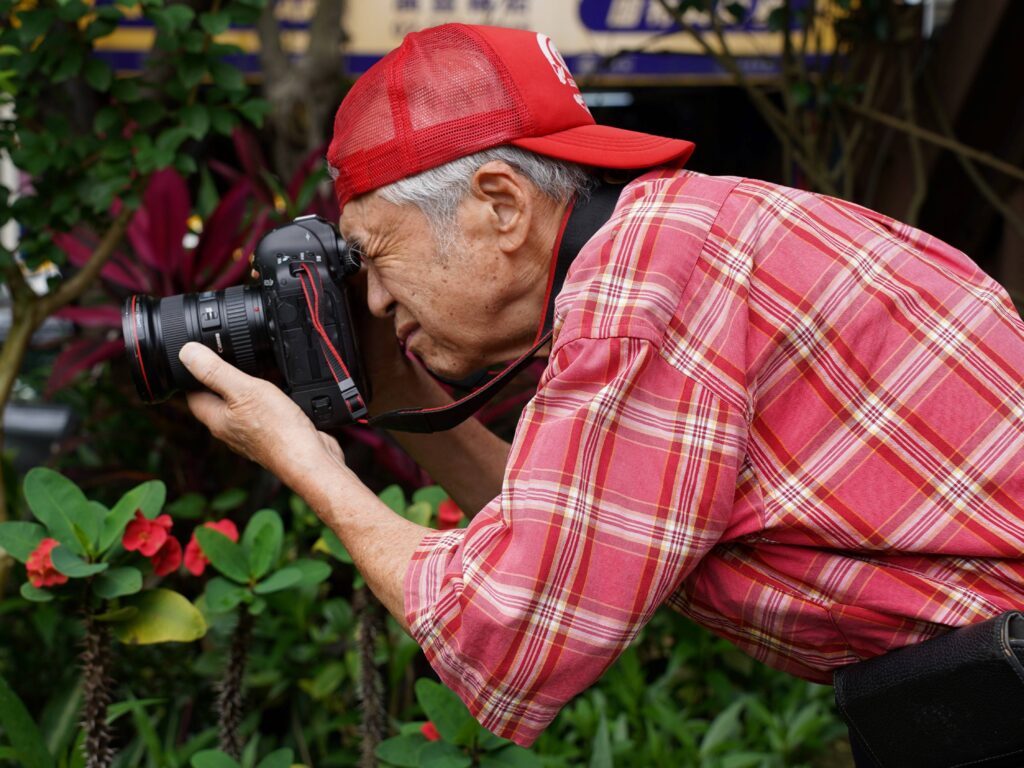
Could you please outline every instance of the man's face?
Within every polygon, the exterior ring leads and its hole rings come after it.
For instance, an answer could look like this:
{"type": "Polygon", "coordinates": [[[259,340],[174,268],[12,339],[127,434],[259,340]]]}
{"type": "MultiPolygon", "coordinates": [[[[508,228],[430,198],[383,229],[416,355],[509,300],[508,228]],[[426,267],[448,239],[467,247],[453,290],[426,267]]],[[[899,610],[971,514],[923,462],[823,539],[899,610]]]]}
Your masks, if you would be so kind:
{"type": "MultiPolygon", "coordinates": [[[[489,237],[485,227],[474,226],[475,217],[460,209],[461,243],[454,253],[439,254],[431,226],[421,211],[414,205],[397,206],[370,193],[347,203],[339,226],[344,237],[361,251],[367,272],[367,303],[374,316],[393,318],[396,337],[401,345],[418,356],[429,369],[444,377],[461,378],[483,367],[515,357],[524,332],[507,315],[508,282],[516,277],[508,272],[507,260],[489,237]]],[[[526,327],[525,335],[530,335],[535,318],[526,327]]]]}

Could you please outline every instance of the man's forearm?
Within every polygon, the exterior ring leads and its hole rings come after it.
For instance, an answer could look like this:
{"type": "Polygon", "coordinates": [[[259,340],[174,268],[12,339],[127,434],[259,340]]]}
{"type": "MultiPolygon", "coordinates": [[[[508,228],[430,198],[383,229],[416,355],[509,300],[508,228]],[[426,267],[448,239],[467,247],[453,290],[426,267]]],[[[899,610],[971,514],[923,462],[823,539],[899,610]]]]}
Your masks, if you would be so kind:
{"type": "Polygon", "coordinates": [[[345,467],[338,471],[326,467],[316,481],[295,483],[293,489],[303,497],[324,523],[328,525],[344,544],[359,571],[372,591],[403,628],[408,631],[404,606],[404,577],[412,556],[423,537],[430,529],[415,524],[396,514],[382,502],[345,467]]]}

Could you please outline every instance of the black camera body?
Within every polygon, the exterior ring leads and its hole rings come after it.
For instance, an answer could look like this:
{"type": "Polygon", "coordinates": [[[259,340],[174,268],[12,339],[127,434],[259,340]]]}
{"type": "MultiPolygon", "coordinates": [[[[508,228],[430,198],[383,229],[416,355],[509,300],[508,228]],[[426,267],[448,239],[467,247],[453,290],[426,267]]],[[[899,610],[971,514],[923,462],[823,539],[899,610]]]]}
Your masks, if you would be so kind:
{"type": "Polygon", "coordinates": [[[250,375],[274,379],[322,431],[333,431],[365,416],[369,385],[363,373],[345,278],[357,272],[361,264],[331,223],[317,216],[303,216],[266,234],[256,246],[252,265],[259,278],[255,287],[234,286],[221,291],[177,295],[157,300],[147,296],[130,296],[123,305],[122,326],[136,389],[144,401],[156,403],[178,390],[194,390],[202,388],[178,360],[178,353],[187,341],[201,342],[250,375]]]}

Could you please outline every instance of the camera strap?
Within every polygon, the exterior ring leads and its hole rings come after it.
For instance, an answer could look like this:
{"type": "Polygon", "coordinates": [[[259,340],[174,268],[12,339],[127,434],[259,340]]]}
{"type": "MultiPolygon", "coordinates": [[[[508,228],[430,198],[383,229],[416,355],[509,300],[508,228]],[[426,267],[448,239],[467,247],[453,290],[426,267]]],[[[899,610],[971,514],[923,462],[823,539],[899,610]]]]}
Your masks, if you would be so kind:
{"type": "Polygon", "coordinates": [[[623,187],[623,183],[609,183],[601,181],[591,192],[586,200],[575,200],[566,214],[557,246],[557,255],[550,274],[545,300],[544,316],[532,347],[483,386],[466,396],[446,406],[424,409],[401,409],[388,412],[367,420],[361,418],[360,423],[406,432],[429,433],[451,429],[470,417],[488,402],[514,377],[530,363],[537,352],[551,341],[553,332],[555,298],[561,289],[571,264],[581,249],[610,217],[623,187]]]}

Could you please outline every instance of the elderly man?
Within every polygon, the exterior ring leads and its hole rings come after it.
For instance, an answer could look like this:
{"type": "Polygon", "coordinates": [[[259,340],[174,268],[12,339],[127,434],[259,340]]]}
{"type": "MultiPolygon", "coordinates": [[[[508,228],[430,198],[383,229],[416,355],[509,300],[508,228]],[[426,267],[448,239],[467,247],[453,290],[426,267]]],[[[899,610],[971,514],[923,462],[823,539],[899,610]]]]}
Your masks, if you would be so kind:
{"type": "Polygon", "coordinates": [[[473,420],[442,434],[404,438],[407,447],[466,510],[479,510],[466,530],[424,530],[388,511],[348,468],[335,440],[319,433],[285,394],[230,367],[201,345],[186,345],[181,359],[211,391],[189,395],[193,412],[220,438],[276,474],[305,499],[344,542],[373,591],[419,642],[439,675],[492,731],[529,745],[570,698],[594,682],[665,603],[729,639],[761,661],[811,680],[829,682],[834,669],[1024,605],[1024,394],[1021,390],[1024,326],[1004,292],[962,254],[919,231],[845,202],[748,179],[708,177],[681,169],[693,147],[685,142],[596,126],[551,40],[532,32],[448,24],[413,34],[358,81],[339,109],[330,152],[344,235],[364,257],[369,310],[392,328],[397,341],[370,352],[377,408],[444,403],[444,392],[403,350],[436,374],[455,378],[521,356],[540,337],[560,241],[573,209],[585,205],[600,169],[631,169],[613,212],[576,255],[555,302],[554,336],[537,393],[522,414],[511,449],[473,420]]]}

